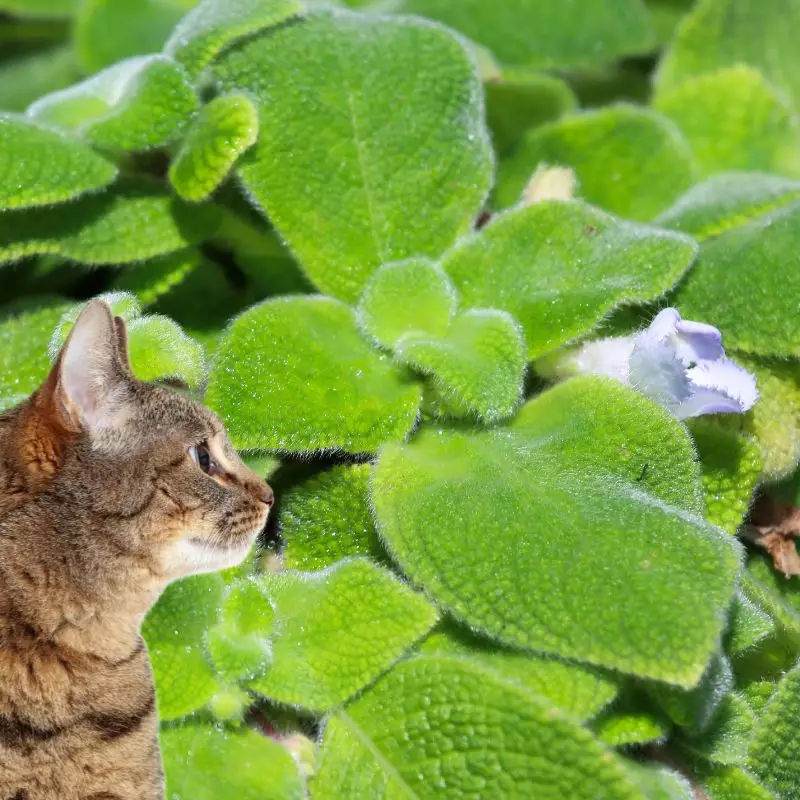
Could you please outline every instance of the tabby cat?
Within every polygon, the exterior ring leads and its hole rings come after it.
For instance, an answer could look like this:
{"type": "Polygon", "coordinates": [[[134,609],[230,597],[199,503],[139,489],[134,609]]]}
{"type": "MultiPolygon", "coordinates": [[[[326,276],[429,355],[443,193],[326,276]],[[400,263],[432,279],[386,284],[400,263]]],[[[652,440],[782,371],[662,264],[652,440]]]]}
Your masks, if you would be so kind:
{"type": "Polygon", "coordinates": [[[271,489],[240,462],[219,420],[209,411],[178,393],[134,379],[128,359],[124,322],[99,301],[91,301],[80,315],[47,380],[28,401],[0,416],[0,800],[147,800],[164,797],[154,692],[147,652],[138,630],[146,612],[170,581],[195,573],[227,568],[244,560],[274,501],[271,489]]]}

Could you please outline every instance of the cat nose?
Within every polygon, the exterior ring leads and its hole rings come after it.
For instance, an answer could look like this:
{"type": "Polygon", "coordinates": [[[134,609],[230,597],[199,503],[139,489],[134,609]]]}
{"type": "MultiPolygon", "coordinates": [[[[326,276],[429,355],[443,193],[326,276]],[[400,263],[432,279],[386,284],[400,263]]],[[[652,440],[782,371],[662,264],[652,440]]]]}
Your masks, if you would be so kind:
{"type": "Polygon", "coordinates": [[[274,505],[274,493],[271,487],[267,484],[263,484],[263,486],[259,487],[256,493],[258,500],[270,508],[274,505]]]}

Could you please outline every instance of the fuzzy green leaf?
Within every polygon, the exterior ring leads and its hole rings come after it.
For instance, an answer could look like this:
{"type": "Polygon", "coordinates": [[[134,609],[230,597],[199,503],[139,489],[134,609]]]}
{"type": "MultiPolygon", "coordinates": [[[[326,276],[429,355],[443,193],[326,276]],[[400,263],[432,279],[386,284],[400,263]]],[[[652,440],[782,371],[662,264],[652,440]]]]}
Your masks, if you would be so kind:
{"type": "Polygon", "coordinates": [[[748,762],[749,768],[764,785],[786,800],[796,797],[800,779],[800,737],[798,733],[798,721],[800,717],[800,666],[796,666],[780,682],[773,696],[759,717],[750,747],[748,762]]]}
{"type": "MultiPolygon", "coordinates": [[[[116,167],[82,143],[67,138],[54,131],[43,128],[33,122],[17,116],[0,114],[0,211],[33,207],[59,203],[102,188],[111,183],[117,175],[116,167]]],[[[0,218],[0,222],[8,215],[4,214],[0,218]]]]}
{"type": "Polygon", "coordinates": [[[94,73],[125,58],[159,51],[172,30],[186,12],[196,4],[198,0],[82,0],[77,18],[74,37],[78,57],[85,72],[94,73]]]}
{"type": "Polygon", "coordinates": [[[502,155],[510,152],[528,130],[558,118],[577,107],[577,100],[569,85],[561,79],[542,73],[534,73],[522,70],[510,70],[487,77],[484,83],[487,119],[496,151],[502,155]]]}
{"type": "Polygon", "coordinates": [[[711,320],[724,334],[726,346],[765,356],[792,357],[800,356],[800,317],[797,313],[796,299],[800,294],[800,269],[794,269],[793,259],[800,264],[797,254],[800,241],[800,202],[777,210],[742,227],[731,230],[701,245],[697,263],[677,293],[675,302],[686,319],[711,320]]]}
{"type": "Polygon", "coordinates": [[[223,418],[237,447],[303,451],[339,448],[351,452],[375,450],[384,440],[404,437],[414,424],[420,401],[420,387],[403,378],[387,359],[372,349],[357,330],[354,311],[336,300],[317,296],[276,298],[248,310],[231,325],[212,368],[206,400],[223,418]]]}
{"type": "Polygon", "coordinates": [[[758,218],[800,200],[800,182],[785,178],[761,173],[737,172],[714,176],[696,185],[680,198],[668,209],[656,218],[654,223],[690,234],[701,241],[722,234],[731,229],[741,227],[758,218]]]}
{"type": "Polygon", "coordinates": [[[180,250],[211,235],[219,221],[218,210],[211,206],[192,207],[171,196],[156,184],[148,181],[131,179],[119,184],[111,191],[54,207],[11,211],[0,214],[0,261],[15,261],[34,254],[53,254],[88,265],[121,264],[143,261],[180,250]]]}
{"type": "Polygon", "coordinates": [[[255,34],[259,31],[277,24],[302,11],[304,6],[297,0],[203,0],[179,22],[163,49],[182,64],[195,81],[222,51],[237,40],[255,34]]]}
{"type": "Polygon", "coordinates": [[[798,176],[800,172],[800,129],[793,109],[786,103],[781,94],[768,83],[759,71],[742,64],[686,81],[673,91],[660,94],[654,106],[677,124],[691,147],[700,177],[730,170],[751,170],[798,176]]]}
{"type": "Polygon", "coordinates": [[[591,724],[591,729],[602,742],[613,747],[620,747],[645,744],[665,740],[670,730],[671,724],[663,715],[645,706],[640,696],[625,697],[602,712],[591,724]]]}
{"type": "Polygon", "coordinates": [[[698,450],[705,497],[706,519],[732,534],[736,533],[750,504],[763,468],[761,449],[757,442],[707,420],[692,420],[690,428],[698,450]]]}
{"type": "Polygon", "coordinates": [[[701,773],[702,787],[709,800],[778,800],[771,792],[759,784],[749,773],[735,766],[716,766],[701,773]]]}
{"type": "Polygon", "coordinates": [[[137,377],[144,381],[153,381],[159,379],[176,379],[194,388],[202,384],[205,376],[205,361],[203,347],[184,333],[178,324],[167,317],[156,315],[149,315],[132,320],[128,325],[128,347],[132,366],[137,377]]]}
{"type": "Polygon", "coordinates": [[[424,641],[418,652],[425,654],[456,655],[495,673],[506,681],[518,684],[578,720],[588,720],[615,699],[619,688],[618,681],[612,676],[588,666],[502,647],[489,640],[480,638],[466,628],[446,622],[441,631],[436,631],[424,641]]]}
{"type": "Polygon", "coordinates": [[[763,639],[772,633],[775,626],[773,620],[744,594],[737,593],[731,608],[729,623],[725,645],[726,651],[733,656],[743,653],[755,646],[763,639]]]}
{"type": "Polygon", "coordinates": [[[185,280],[192,271],[198,268],[201,258],[197,250],[191,248],[149,261],[143,264],[135,264],[124,270],[114,280],[114,289],[134,294],[143,307],[147,307],[185,280]]]}
{"type": "Polygon", "coordinates": [[[693,241],[685,236],[621,220],[577,202],[544,201],[503,214],[478,233],[466,239],[446,254],[442,264],[459,292],[462,306],[496,308],[508,311],[523,325],[528,347],[530,360],[592,330],[614,307],[656,299],[674,285],[693,260],[697,248],[693,241]]]}
{"type": "Polygon", "coordinates": [[[571,800],[643,800],[644,795],[636,790],[621,761],[607,751],[586,731],[544,701],[514,683],[506,682],[493,673],[456,656],[420,656],[397,666],[372,689],[328,720],[323,736],[319,768],[311,784],[314,800],[393,800],[397,798],[485,797],[520,797],[539,798],[562,796],[566,787],[571,800]]]}
{"type": "Polygon", "coordinates": [[[281,536],[285,543],[283,562],[288,569],[319,570],[332,565],[344,557],[364,555],[380,561],[385,555],[372,519],[368,496],[371,464],[335,466],[293,489],[282,499],[278,523],[281,536]]]}
{"type": "Polygon", "coordinates": [[[288,750],[275,741],[247,728],[235,731],[221,729],[201,724],[188,724],[183,726],[166,728],[161,731],[160,740],[167,784],[166,795],[171,800],[301,800],[304,796],[303,786],[294,761],[288,750]]]}
{"type": "Polygon", "coordinates": [[[418,332],[440,337],[446,333],[457,307],[456,294],[447,276],[433,263],[424,259],[410,259],[405,261],[386,265],[378,269],[368,282],[358,306],[358,322],[362,330],[378,344],[392,351],[404,335],[418,332]]]}
{"type": "Polygon", "coordinates": [[[678,30],[676,37],[660,65],[657,81],[658,91],[668,91],[680,85],[689,78],[722,68],[744,63],[760,69],[767,79],[788,95],[796,107],[800,101],[800,64],[798,60],[794,32],[800,23],[800,2],[795,0],[701,0],[684,19],[678,30]]]}
{"type": "Polygon", "coordinates": [[[699,481],[687,435],[673,418],[633,391],[608,380],[578,379],[561,384],[528,403],[509,426],[473,434],[425,428],[410,445],[390,444],[383,448],[373,482],[373,497],[380,533],[407,574],[457,617],[502,642],[689,686],[698,680],[716,644],[722,623],[720,610],[729,604],[740,555],[733,540],[688,511],[699,509],[699,481]],[[464,531],[481,531],[464,547],[464,531]]]}
{"type": "Polygon", "coordinates": [[[694,163],[689,146],[675,125],[656,111],[632,105],[620,105],[575,115],[541,126],[526,135],[512,155],[502,163],[494,198],[495,205],[506,207],[514,205],[521,197],[524,189],[539,164],[571,167],[577,175],[579,195],[588,202],[630,219],[649,220],[669,206],[679,195],[691,186],[695,175],[694,163]]]}
{"type": "Polygon", "coordinates": [[[78,135],[97,147],[114,151],[132,151],[163,147],[179,137],[197,107],[197,98],[181,67],[165,55],[151,55],[127,59],[74,86],[39,99],[27,110],[27,115],[38,122],[78,135]]]}
{"type": "Polygon", "coordinates": [[[744,698],[732,692],[722,700],[703,735],[688,736],[684,741],[686,747],[709,762],[721,764],[745,765],[748,750],[756,725],[756,716],[744,698]]]}
{"type": "Polygon", "coordinates": [[[204,655],[204,639],[207,629],[216,622],[219,608],[223,600],[224,582],[219,574],[209,574],[189,578],[170,584],[148,615],[142,627],[142,633],[147,643],[154,674],[159,716],[161,720],[170,720],[184,716],[204,707],[217,691],[220,685],[204,655]]]}
{"type": "Polygon", "coordinates": [[[480,0],[405,0],[399,5],[402,10],[440,21],[488,48],[502,63],[550,69],[593,66],[616,60],[623,55],[647,52],[655,43],[654,31],[644,3],[639,0],[511,0],[487,5],[480,0]]]}
{"type": "Polygon", "coordinates": [[[0,309],[0,413],[25,399],[43,382],[51,367],[48,351],[50,336],[64,313],[71,307],[71,302],[41,299],[31,305],[0,309]]]}
{"type": "Polygon", "coordinates": [[[442,337],[434,337],[414,332],[402,336],[394,353],[398,360],[432,378],[440,395],[445,399],[449,413],[465,417],[476,417],[489,423],[511,416],[521,399],[524,371],[527,359],[524,336],[520,326],[507,312],[487,309],[472,309],[459,314],[442,337]]]}
{"type": "Polygon", "coordinates": [[[800,637],[800,583],[794,578],[787,578],[775,569],[769,558],[756,556],[750,559],[744,576],[742,588],[747,597],[763,610],[796,639],[800,637]]]}
{"type": "Polygon", "coordinates": [[[197,116],[169,170],[169,179],[177,194],[187,201],[196,202],[205,200],[225,179],[236,160],[257,141],[258,133],[258,112],[249,100],[241,95],[230,95],[216,98],[202,108],[197,116]]]}
{"type": "Polygon", "coordinates": [[[214,71],[224,89],[252,92],[260,102],[260,138],[238,172],[248,193],[268,215],[315,284],[323,291],[348,301],[357,300],[367,280],[380,264],[417,255],[437,256],[468,228],[483,202],[491,181],[492,159],[482,115],[480,88],[470,55],[459,40],[444,29],[413,19],[331,12],[319,13],[241,44],[223,54],[214,71]]]}
{"type": "Polygon", "coordinates": [[[271,638],[272,664],[265,674],[249,683],[249,688],[278,702],[321,712],[339,705],[374,680],[429,630],[436,620],[436,610],[420,595],[416,594],[387,571],[365,560],[344,560],[325,572],[309,574],[287,571],[259,579],[275,610],[275,627],[271,638]]]}

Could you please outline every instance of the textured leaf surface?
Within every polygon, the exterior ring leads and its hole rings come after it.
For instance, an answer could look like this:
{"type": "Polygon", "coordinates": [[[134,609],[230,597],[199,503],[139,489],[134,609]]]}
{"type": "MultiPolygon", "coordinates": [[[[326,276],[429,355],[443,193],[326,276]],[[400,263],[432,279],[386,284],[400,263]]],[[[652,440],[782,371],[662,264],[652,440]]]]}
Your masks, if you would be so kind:
{"type": "Polygon", "coordinates": [[[31,307],[0,309],[0,413],[28,397],[40,384],[48,374],[51,364],[48,354],[48,346],[51,334],[65,311],[72,305],[68,302],[53,299],[38,302],[31,307]]]}
{"type": "Polygon", "coordinates": [[[318,475],[295,488],[282,500],[278,525],[284,543],[283,562],[288,569],[318,570],[332,565],[344,557],[364,555],[380,561],[385,557],[372,517],[369,505],[369,483],[372,467],[367,464],[337,466],[318,475]]]}
{"type": "Polygon", "coordinates": [[[489,5],[477,0],[460,0],[457,4],[446,0],[405,0],[400,7],[404,11],[435,19],[466,34],[469,38],[489,48],[502,63],[551,69],[595,65],[615,60],[622,55],[646,52],[654,43],[654,32],[644,4],[638,0],[511,0],[489,5]]]}
{"type": "Polygon", "coordinates": [[[169,195],[157,185],[148,182],[129,180],[104,194],[82,198],[75,202],[54,207],[11,211],[0,214],[0,262],[17,260],[34,254],[55,254],[87,265],[120,264],[142,261],[177,251],[208,237],[218,224],[218,209],[210,206],[191,207],[169,195]]]}
{"type": "Polygon", "coordinates": [[[410,259],[402,262],[386,265],[377,270],[367,284],[358,306],[358,319],[361,329],[377,343],[390,350],[394,349],[405,334],[414,332],[427,333],[434,337],[443,336],[447,331],[456,309],[457,301],[454,289],[446,275],[433,263],[424,259],[410,259]]]}
{"type": "Polygon", "coordinates": [[[608,746],[619,747],[656,742],[665,740],[670,730],[671,725],[664,715],[643,707],[641,702],[636,703],[624,698],[620,702],[605,710],[592,722],[591,729],[600,740],[608,746]]]}
{"type": "Polygon", "coordinates": [[[163,49],[182,64],[195,80],[223,49],[240,38],[254,34],[263,29],[274,25],[301,11],[304,7],[296,0],[203,0],[179,22],[163,49]]]}
{"type": "Polygon", "coordinates": [[[159,51],[174,27],[180,20],[184,13],[195,5],[198,0],[85,0],[80,4],[75,31],[75,45],[82,66],[87,73],[93,73],[125,58],[159,51]]]}
{"type": "Polygon", "coordinates": [[[800,199],[800,183],[790,179],[762,173],[739,172],[716,175],[699,183],[677,200],[675,204],[658,216],[654,223],[688,233],[700,240],[720,235],[731,229],[741,227],[754,220],[800,199]]]}
{"type": "Polygon", "coordinates": [[[521,398],[524,372],[527,359],[524,336],[520,326],[507,312],[485,309],[472,309],[458,315],[444,336],[437,338],[411,332],[400,340],[396,350],[398,360],[431,377],[447,404],[448,410],[461,416],[475,416],[490,423],[508,417],[514,412],[521,398]]]}
{"type": "Polygon", "coordinates": [[[426,429],[409,445],[389,444],[383,449],[373,482],[373,499],[382,536],[406,573],[458,618],[506,643],[687,685],[697,682],[720,634],[721,610],[730,601],[739,555],[733,541],[682,508],[699,508],[697,477],[688,440],[673,419],[640,396],[611,381],[580,379],[559,385],[525,406],[510,426],[473,434],[426,429]],[[481,531],[464,548],[464,531],[481,531]]]}
{"type": "Polygon", "coordinates": [[[264,448],[299,451],[339,448],[352,452],[375,450],[386,439],[403,437],[413,426],[420,400],[420,387],[403,379],[387,358],[374,351],[357,330],[354,311],[336,300],[318,297],[287,297],[266,302],[247,311],[234,322],[221,345],[211,373],[206,400],[223,417],[235,444],[242,448],[264,448]]]}
{"type": "Polygon", "coordinates": [[[630,219],[649,220],[669,206],[679,195],[690,187],[695,176],[695,167],[688,144],[674,124],[657,112],[633,105],[621,105],[575,115],[541,126],[526,135],[512,155],[501,164],[494,202],[501,207],[509,207],[517,202],[538,165],[543,164],[572,167],[578,177],[578,194],[588,202],[630,219]]]}
{"type": "Polygon", "coordinates": [[[795,667],[780,682],[774,694],[759,718],[749,750],[749,767],[765,786],[787,800],[795,796],[800,785],[800,737],[798,733],[798,720],[800,716],[800,667],[795,667]]]}
{"type": "Polygon", "coordinates": [[[27,115],[41,123],[80,135],[95,146],[111,150],[144,150],[167,145],[179,136],[197,107],[197,97],[178,64],[162,54],[127,59],[74,86],[41,98],[28,109],[27,115]]]}
{"type": "Polygon", "coordinates": [[[751,170],[798,176],[800,172],[800,129],[793,109],[786,103],[781,94],[768,83],[759,71],[743,64],[686,81],[673,91],[658,96],[655,107],[676,123],[689,143],[700,175],[705,176],[729,170],[751,170]]]}
{"type": "Polygon", "coordinates": [[[753,647],[774,630],[774,624],[771,618],[754,603],[743,594],[737,593],[731,608],[728,630],[726,640],[726,651],[732,655],[740,654],[753,647]]]}
{"type": "Polygon", "coordinates": [[[419,653],[460,656],[479,666],[492,671],[505,680],[522,686],[578,720],[588,720],[615,699],[618,691],[618,683],[613,676],[587,666],[502,647],[491,641],[477,637],[466,628],[448,623],[427,638],[419,648],[419,653]]]}
{"type": "Polygon", "coordinates": [[[687,737],[686,744],[692,751],[711,763],[742,765],[746,762],[748,749],[756,724],[756,716],[742,695],[731,693],[723,699],[711,720],[707,730],[701,735],[687,737]]]}
{"type": "Polygon", "coordinates": [[[800,587],[795,579],[786,577],[776,571],[768,558],[755,556],[749,560],[742,587],[748,598],[762,609],[780,625],[795,636],[800,636],[800,587]]]}
{"type": "Polygon", "coordinates": [[[718,766],[704,772],[702,786],[710,800],[776,800],[775,795],[761,785],[746,771],[734,766],[718,766]]]}
{"type": "Polygon", "coordinates": [[[149,306],[182,282],[193,270],[197,269],[201,258],[196,249],[191,248],[160,258],[154,259],[143,264],[133,265],[119,274],[114,282],[114,288],[121,291],[134,293],[143,307],[149,306]]]}
{"type": "Polygon", "coordinates": [[[278,702],[318,711],[323,711],[339,705],[372,681],[429,630],[436,620],[436,610],[420,595],[416,594],[387,571],[364,560],[347,560],[324,572],[308,575],[292,572],[280,573],[260,579],[275,609],[275,626],[272,638],[272,664],[264,676],[249,683],[250,688],[278,702]]]}
{"type": "Polygon", "coordinates": [[[589,733],[530,692],[458,657],[422,656],[400,664],[367,693],[328,721],[324,732],[319,769],[312,782],[314,800],[332,800],[345,797],[355,800],[387,800],[395,798],[483,797],[556,797],[568,786],[570,800],[638,800],[644,796],[635,789],[617,758],[607,752],[589,733]],[[458,755],[466,739],[473,755],[468,759],[458,755]]]}
{"type": "Polygon", "coordinates": [[[254,106],[243,95],[231,95],[216,98],[201,109],[186,137],[169,171],[169,180],[176,191],[184,200],[196,202],[204,200],[224,181],[236,160],[255,143],[258,135],[258,113],[254,106]]]}
{"type": "Polygon", "coordinates": [[[654,299],[672,287],[693,260],[697,245],[685,237],[618,219],[577,202],[543,201],[502,215],[448,252],[441,263],[459,292],[462,306],[497,308],[510,312],[523,326],[531,359],[592,330],[614,307],[654,299]]]}
{"type": "Polygon", "coordinates": [[[205,657],[203,640],[208,627],[215,623],[223,597],[224,583],[220,574],[211,574],[192,577],[170,584],[148,615],[142,628],[142,632],[148,647],[155,680],[159,716],[161,720],[176,719],[204,707],[219,688],[219,682],[205,657]]]}
{"type": "Polygon", "coordinates": [[[482,115],[480,88],[469,53],[448,31],[416,20],[338,13],[320,13],[237,46],[224,54],[214,70],[224,89],[252,92],[260,102],[260,140],[239,171],[245,188],[269,216],[318,288],[344,300],[355,301],[379,264],[416,255],[438,256],[471,222],[483,202],[491,181],[492,159],[482,115]]]}
{"type": "Polygon", "coordinates": [[[128,344],[131,363],[135,373],[140,380],[147,381],[170,378],[177,379],[192,387],[198,387],[203,381],[205,373],[204,353],[201,345],[186,335],[177,323],[167,317],[159,315],[150,315],[133,320],[128,325],[128,344]]]}
{"type": "Polygon", "coordinates": [[[676,295],[676,304],[686,319],[711,320],[723,332],[726,346],[762,355],[785,357],[800,355],[800,316],[797,312],[797,299],[800,295],[800,247],[800,202],[780,209],[702,244],[697,263],[676,295]]]}
{"type": "Polygon", "coordinates": [[[670,90],[691,77],[741,63],[749,64],[762,70],[767,79],[788,94],[796,106],[800,100],[800,63],[797,58],[796,41],[793,32],[800,23],[800,4],[795,0],[701,0],[684,20],[671,47],[662,61],[658,77],[659,90],[670,90]]]}
{"type": "Polygon", "coordinates": [[[160,735],[167,785],[167,796],[172,800],[300,800],[304,797],[303,786],[294,761],[288,750],[275,741],[246,728],[236,731],[224,730],[201,724],[190,724],[183,726],[163,729],[160,735]]]}
{"type": "Polygon", "coordinates": [[[0,113],[0,150],[2,157],[0,164],[0,212],[10,209],[21,209],[66,201],[85,193],[99,190],[113,181],[117,173],[115,166],[81,143],[64,137],[53,131],[45,129],[23,118],[0,113]]]}
{"type": "Polygon", "coordinates": [[[551,121],[576,108],[577,100],[569,85],[561,79],[542,73],[535,73],[523,70],[508,70],[486,77],[485,84],[487,122],[491,131],[495,150],[501,155],[509,152],[527,131],[543,123],[551,121]]]}
{"type": "Polygon", "coordinates": [[[690,428],[699,453],[705,499],[706,519],[732,534],[736,532],[750,504],[763,467],[761,449],[757,442],[706,420],[693,420],[690,428]]]}

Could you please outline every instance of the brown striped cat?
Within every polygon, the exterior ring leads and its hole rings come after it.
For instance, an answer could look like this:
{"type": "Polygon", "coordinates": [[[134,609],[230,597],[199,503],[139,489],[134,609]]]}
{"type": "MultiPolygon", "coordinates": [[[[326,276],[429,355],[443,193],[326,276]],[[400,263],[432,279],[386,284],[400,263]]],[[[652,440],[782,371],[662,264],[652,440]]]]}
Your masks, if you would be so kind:
{"type": "Polygon", "coordinates": [[[154,692],[146,649],[138,630],[145,614],[169,581],[191,574],[233,566],[245,558],[273,503],[272,489],[240,462],[219,420],[208,410],[177,393],[135,380],[128,361],[124,323],[101,301],[93,301],[83,310],[45,383],[29,400],[0,416],[0,800],[147,800],[164,797],[154,692]]]}

